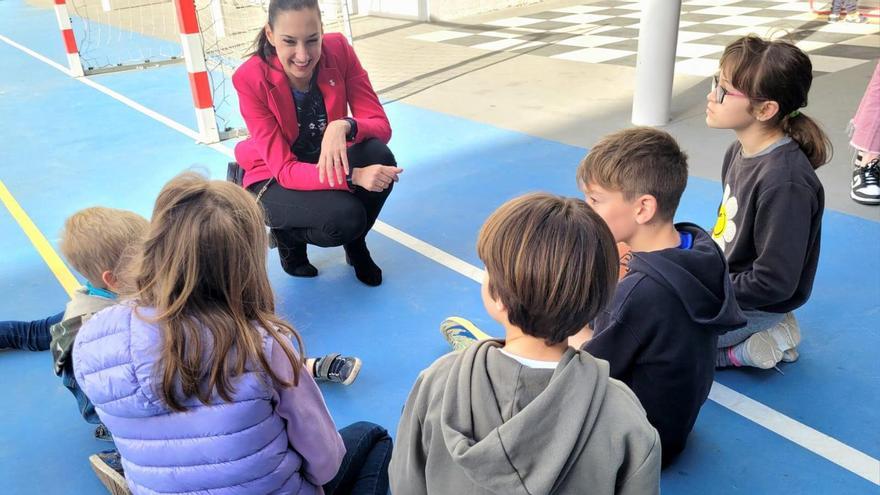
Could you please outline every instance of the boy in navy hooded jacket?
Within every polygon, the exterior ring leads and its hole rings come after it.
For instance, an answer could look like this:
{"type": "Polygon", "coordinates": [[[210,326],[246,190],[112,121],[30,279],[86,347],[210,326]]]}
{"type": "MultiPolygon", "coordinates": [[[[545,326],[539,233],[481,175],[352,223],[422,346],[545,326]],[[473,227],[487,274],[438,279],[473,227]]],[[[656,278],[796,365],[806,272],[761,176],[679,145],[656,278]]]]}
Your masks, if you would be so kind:
{"type": "Polygon", "coordinates": [[[591,150],[578,169],[578,179],[587,201],[608,224],[616,240],[626,244],[631,251],[622,260],[627,270],[618,284],[613,302],[594,319],[591,330],[582,331],[581,339],[588,339],[583,348],[593,355],[609,361],[611,376],[627,384],[639,398],[651,423],[659,430],[663,451],[663,465],[667,465],[683,450],[701,407],[708,396],[714,377],[717,336],[745,325],[746,321],[736,301],[723,252],[703,229],[691,223],[672,223],[688,177],[687,156],[668,133],[650,128],[633,128],[607,135],[591,150]]]}

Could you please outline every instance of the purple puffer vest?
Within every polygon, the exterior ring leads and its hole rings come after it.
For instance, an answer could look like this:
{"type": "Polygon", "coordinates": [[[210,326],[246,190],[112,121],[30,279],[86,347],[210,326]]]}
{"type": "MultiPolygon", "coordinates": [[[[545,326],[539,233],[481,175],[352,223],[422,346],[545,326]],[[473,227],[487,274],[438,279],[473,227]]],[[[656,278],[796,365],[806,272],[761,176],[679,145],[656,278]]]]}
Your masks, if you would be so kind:
{"type": "MultiPolygon", "coordinates": [[[[122,457],[127,483],[134,494],[177,494],[195,492],[202,494],[292,494],[310,486],[300,475],[302,458],[289,447],[285,421],[274,412],[272,385],[267,374],[250,369],[234,381],[233,402],[225,403],[218,397],[213,397],[210,405],[204,405],[195,398],[185,401],[188,411],[180,413],[170,411],[156,394],[157,384],[154,380],[161,339],[158,327],[137,318],[131,305],[116,305],[98,313],[81,328],[74,346],[74,368],[77,381],[96,407],[99,417],[111,432],[122,457]]],[[[272,346],[272,338],[264,334],[264,349],[268,356],[272,346]]],[[[155,314],[152,310],[141,308],[138,312],[147,318],[155,314]]]]}

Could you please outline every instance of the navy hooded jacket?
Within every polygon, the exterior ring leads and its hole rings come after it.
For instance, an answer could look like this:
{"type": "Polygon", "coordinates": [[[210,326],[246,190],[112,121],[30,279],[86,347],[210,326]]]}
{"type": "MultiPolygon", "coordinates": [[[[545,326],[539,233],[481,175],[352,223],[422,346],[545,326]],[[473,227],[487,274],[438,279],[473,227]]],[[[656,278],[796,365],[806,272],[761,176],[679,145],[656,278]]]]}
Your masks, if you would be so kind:
{"type": "Polygon", "coordinates": [[[609,361],[611,376],[626,383],[640,400],[651,423],[660,434],[664,467],[683,450],[701,407],[708,396],[714,377],[717,337],[721,334],[745,326],[746,320],[736,301],[723,253],[705,231],[693,224],[681,223],[675,225],[678,232],[691,234],[693,244],[688,248],[679,247],[650,252],[633,252],[628,264],[628,272],[619,283],[611,304],[592,322],[594,337],[583,346],[592,356],[609,361]]]}

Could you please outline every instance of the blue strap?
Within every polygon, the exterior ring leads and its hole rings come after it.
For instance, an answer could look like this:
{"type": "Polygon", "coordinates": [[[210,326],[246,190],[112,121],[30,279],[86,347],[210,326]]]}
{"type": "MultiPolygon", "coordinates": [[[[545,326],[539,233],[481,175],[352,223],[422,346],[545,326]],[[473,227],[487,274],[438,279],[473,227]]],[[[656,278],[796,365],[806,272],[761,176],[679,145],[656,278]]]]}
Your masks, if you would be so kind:
{"type": "Polygon", "coordinates": [[[680,242],[679,249],[691,249],[693,245],[693,236],[690,232],[679,231],[680,238],[680,242]]]}
{"type": "Polygon", "coordinates": [[[101,297],[109,299],[117,299],[117,294],[113,292],[106,289],[98,288],[93,286],[90,282],[86,281],[86,286],[88,293],[88,295],[101,297]]]}

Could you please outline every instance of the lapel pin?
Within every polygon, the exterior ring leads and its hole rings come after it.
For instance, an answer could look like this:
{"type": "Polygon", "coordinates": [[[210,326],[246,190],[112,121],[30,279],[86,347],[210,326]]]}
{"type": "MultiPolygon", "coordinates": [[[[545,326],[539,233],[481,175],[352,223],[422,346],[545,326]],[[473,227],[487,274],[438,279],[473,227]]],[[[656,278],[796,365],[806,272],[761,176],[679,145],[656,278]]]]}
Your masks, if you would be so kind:
{"type": "Polygon", "coordinates": [[[331,86],[335,86],[335,80],[331,79],[330,80],[329,82],[331,86]]]}

